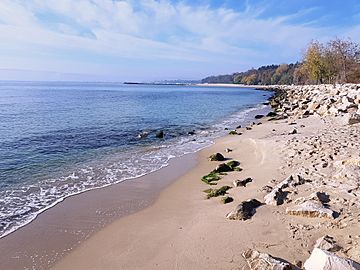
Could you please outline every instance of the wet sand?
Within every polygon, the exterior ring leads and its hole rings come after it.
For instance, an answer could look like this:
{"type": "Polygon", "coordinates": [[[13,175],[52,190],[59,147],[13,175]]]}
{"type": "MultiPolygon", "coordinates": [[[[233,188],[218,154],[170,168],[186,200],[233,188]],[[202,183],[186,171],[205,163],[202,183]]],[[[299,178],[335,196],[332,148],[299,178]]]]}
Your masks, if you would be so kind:
{"type": "Polygon", "coordinates": [[[163,189],[197,164],[197,154],[188,154],[181,157],[170,160],[169,166],[145,176],[107,187],[90,191],[70,197],[48,210],[39,215],[34,221],[0,240],[0,269],[10,270],[15,269],[48,269],[56,262],[82,243],[86,239],[115,220],[145,208],[153,203],[163,189]]]}

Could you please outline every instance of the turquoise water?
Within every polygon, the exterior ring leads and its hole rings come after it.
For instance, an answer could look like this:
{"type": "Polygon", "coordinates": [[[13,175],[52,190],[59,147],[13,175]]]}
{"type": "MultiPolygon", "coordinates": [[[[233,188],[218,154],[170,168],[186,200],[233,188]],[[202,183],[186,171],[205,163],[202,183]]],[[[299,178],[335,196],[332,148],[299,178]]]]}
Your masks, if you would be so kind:
{"type": "Polygon", "coordinates": [[[0,82],[0,236],[4,236],[34,219],[40,213],[67,197],[91,189],[101,187],[143,175],[167,165],[170,158],[196,151],[211,144],[214,138],[224,134],[224,127],[232,128],[252,117],[256,110],[265,107],[260,105],[270,97],[271,93],[252,89],[195,87],[191,86],[162,86],[126,85],[111,83],[0,82]],[[157,138],[155,134],[161,130],[165,133],[164,138],[157,138]]]}

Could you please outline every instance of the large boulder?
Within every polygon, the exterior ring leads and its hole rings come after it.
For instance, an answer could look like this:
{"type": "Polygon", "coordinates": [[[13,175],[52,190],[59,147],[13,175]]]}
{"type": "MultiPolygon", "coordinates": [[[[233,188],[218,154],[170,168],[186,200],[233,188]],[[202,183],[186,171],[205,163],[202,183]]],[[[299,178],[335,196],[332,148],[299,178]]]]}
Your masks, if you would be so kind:
{"type": "Polygon", "coordinates": [[[255,199],[249,199],[251,200],[244,201],[239,204],[235,209],[226,216],[228,219],[235,220],[245,220],[249,219],[255,214],[256,210],[262,203],[259,201],[255,199]]]}
{"type": "Polygon", "coordinates": [[[261,253],[257,251],[252,249],[249,249],[242,253],[243,256],[246,260],[251,270],[292,270],[292,266],[287,262],[283,260],[278,259],[270,255],[265,253],[261,253]]]}
{"type": "Polygon", "coordinates": [[[310,257],[305,261],[304,266],[305,270],[360,270],[360,264],[354,261],[340,257],[328,251],[323,250],[318,248],[314,248],[312,252],[310,257]]]}

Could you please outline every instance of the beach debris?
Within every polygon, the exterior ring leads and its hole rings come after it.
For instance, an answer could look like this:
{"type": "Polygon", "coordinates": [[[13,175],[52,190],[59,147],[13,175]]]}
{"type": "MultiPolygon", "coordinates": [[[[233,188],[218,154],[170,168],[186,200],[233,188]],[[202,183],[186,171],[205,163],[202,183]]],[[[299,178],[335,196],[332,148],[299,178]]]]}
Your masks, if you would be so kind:
{"type": "Polygon", "coordinates": [[[232,149],[228,148],[226,148],[225,151],[226,152],[228,153],[234,151],[232,149]]]}
{"type": "Polygon", "coordinates": [[[223,161],[225,160],[224,156],[220,153],[214,153],[216,154],[212,154],[209,158],[210,161],[223,161]]]}
{"type": "Polygon", "coordinates": [[[233,202],[234,199],[233,198],[229,196],[224,196],[226,197],[222,197],[221,200],[222,203],[225,204],[233,202]]]}
{"type": "Polygon", "coordinates": [[[223,186],[217,189],[212,189],[212,188],[204,190],[205,193],[207,193],[207,199],[209,199],[213,197],[216,197],[225,195],[230,188],[231,190],[231,187],[229,186],[223,186]]]}
{"type": "Polygon", "coordinates": [[[259,251],[251,249],[244,251],[242,255],[246,260],[251,270],[291,270],[293,269],[290,263],[287,262],[274,257],[268,254],[259,252],[259,251]]]}
{"type": "Polygon", "coordinates": [[[237,179],[233,181],[233,185],[236,187],[243,186],[241,187],[246,187],[247,183],[253,182],[251,181],[254,180],[250,177],[246,178],[242,180],[239,180],[237,179]]]}
{"type": "Polygon", "coordinates": [[[318,248],[326,251],[335,252],[340,250],[341,248],[340,246],[336,244],[336,242],[333,237],[329,236],[330,235],[325,235],[317,240],[314,246],[314,248],[318,248]]]}
{"type": "Polygon", "coordinates": [[[226,217],[231,220],[246,220],[251,218],[255,213],[257,208],[263,204],[259,201],[255,199],[249,199],[249,200],[241,202],[234,210],[229,213],[228,213],[226,217]]]}
{"type": "Polygon", "coordinates": [[[213,183],[221,179],[218,173],[215,172],[211,172],[207,175],[203,176],[201,180],[207,184],[212,185],[216,185],[216,183],[213,183]]]}
{"type": "Polygon", "coordinates": [[[335,214],[331,209],[327,208],[325,208],[321,202],[318,202],[309,200],[302,203],[298,205],[293,206],[286,209],[286,213],[290,215],[293,215],[307,217],[316,218],[314,217],[321,218],[325,218],[334,219],[334,214],[335,214]]]}
{"type": "Polygon", "coordinates": [[[270,193],[265,196],[264,197],[265,204],[270,205],[275,205],[275,206],[283,204],[287,196],[287,192],[284,192],[281,188],[277,187],[278,188],[274,188],[270,193]]]}
{"type": "Polygon", "coordinates": [[[312,252],[310,257],[305,261],[304,266],[304,270],[360,270],[360,264],[352,260],[340,257],[331,252],[317,248],[314,248],[312,252]]]}
{"type": "Polygon", "coordinates": [[[157,132],[156,135],[157,138],[164,138],[165,134],[164,131],[161,130],[157,132]]]}

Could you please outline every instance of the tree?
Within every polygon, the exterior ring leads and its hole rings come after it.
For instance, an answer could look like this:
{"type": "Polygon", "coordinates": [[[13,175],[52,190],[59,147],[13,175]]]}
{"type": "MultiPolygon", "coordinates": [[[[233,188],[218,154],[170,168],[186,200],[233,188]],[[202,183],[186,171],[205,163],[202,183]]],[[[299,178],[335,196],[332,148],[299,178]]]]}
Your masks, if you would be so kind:
{"type": "Polygon", "coordinates": [[[352,74],[352,69],[356,68],[356,64],[359,60],[360,51],[359,44],[354,43],[350,39],[344,40],[337,38],[328,43],[328,51],[332,58],[334,71],[337,73],[337,81],[343,83],[348,81],[348,77],[351,72],[352,74]]]}

